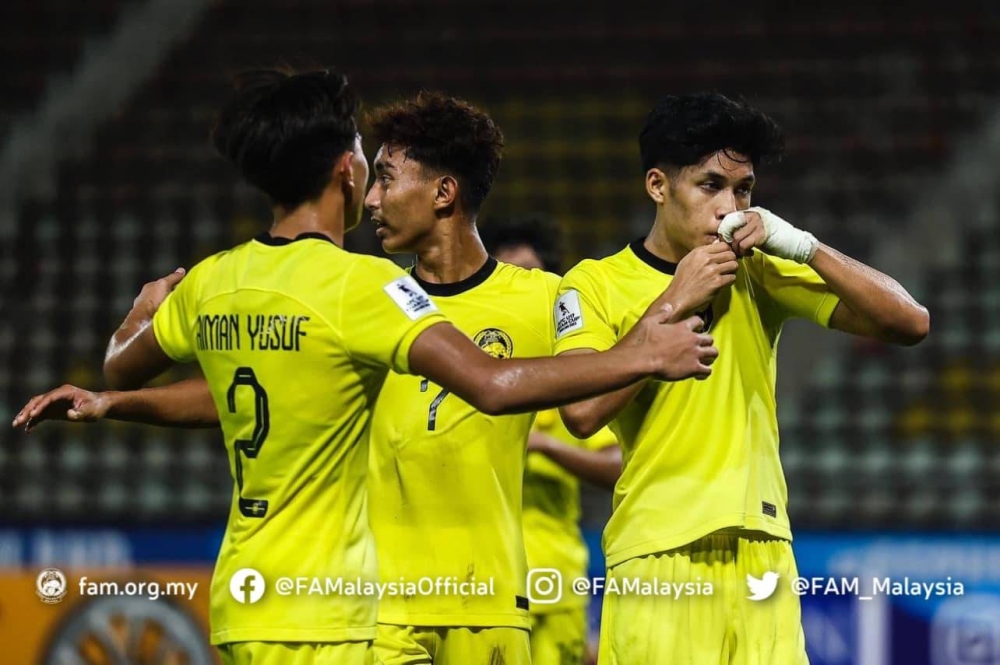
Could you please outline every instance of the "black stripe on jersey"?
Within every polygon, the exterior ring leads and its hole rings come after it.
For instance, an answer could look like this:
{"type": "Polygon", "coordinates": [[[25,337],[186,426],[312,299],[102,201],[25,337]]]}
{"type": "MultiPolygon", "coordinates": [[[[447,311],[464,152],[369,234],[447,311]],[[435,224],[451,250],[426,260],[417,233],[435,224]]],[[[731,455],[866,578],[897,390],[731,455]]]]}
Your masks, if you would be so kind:
{"type": "Polygon", "coordinates": [[[457,282],[447,283],[430,283],[420,278],[417,274],[415,268],[411,270],[411,274],[414,279],[429,295],[442,297],[459,295],[485,282],[493,273],[497,267],[498,261],[490,255],[484,265],[468,278],[457,282]]]}
{"type": "Polygon", "coordinates": [[[630,243],[629,247],[639,259],[651,267],[659,271],[667,274],[674,275],[677,267],[677,264],[658,257],[649,251],[644,245],[644,238],[640,238],[630,243]]]}
{"type": "Polygon", "coordinates": [[[271,246],[281,246],[288,245],[296,241],[307,239],[314,239],[326,241],[332,244],[336,244],[331,238],[321,233],[315,232],[305,232],[292,239],[284,237],[275,237],[266,232],[264,232],[255,237],[254,240],[263,244],[271,246]]]}

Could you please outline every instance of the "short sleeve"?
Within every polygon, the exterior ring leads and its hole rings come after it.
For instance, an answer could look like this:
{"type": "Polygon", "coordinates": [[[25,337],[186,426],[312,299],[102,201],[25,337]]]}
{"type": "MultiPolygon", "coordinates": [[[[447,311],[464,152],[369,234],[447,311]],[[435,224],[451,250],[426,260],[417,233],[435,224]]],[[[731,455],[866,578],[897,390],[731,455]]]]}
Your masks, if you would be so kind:
{"type": "Polygon", "coordinates": [[[410,373],[408,356],[412,344],[420,334],[433,325],[447,321],[429,295],[404,271],[388,260],[367,257],[355,263],[346,276],[340,301],[339,330],[349,355],[367,364],[386,367],[402,374],[410,373]]]}
{"type": "Polygon", "coordinates": [[[840,301],[823,280],[811,267],[807,265],[757,252],[762,262],[761,283],[770,300],[777,306],[779,317],[783,320],[790,318],[800,318],[812,321],[824,327],[829,327],[831,317],[840,301]]]}
{"type": "MultiPolygon", "coordinates": [[[[554,308],[558,295],[559,287],[561,280],[560,276],[553,273],[544,272],[547,300],[550,308],[554,308]]],[[[549,334],[553,344],[555,340],[555,324],[553,318],[549,316],[549,334]]]]}
{"type": "Polygon", "coordinates": [[[606,351],[617,343],[617,334],[608,314],[606,288],[587,270],[588,262],[584,262],[569,271],[560,284],[553,314],[555,330],[555,355],[577,349],[592,349],[596,351],[606,351]]]}
{"type": "Polygon", "coordinates": [[[215,258],[210,257],[190,270],[171,293],[165,299],[155,313],[152,322],[154,335],[160,347],[167,356],[176,362],[181,363],[193,362],[196,358],[195,342],[193,333],[196,323],[199,287],[199,281],[205,272],[205,265],[215,258]]]}

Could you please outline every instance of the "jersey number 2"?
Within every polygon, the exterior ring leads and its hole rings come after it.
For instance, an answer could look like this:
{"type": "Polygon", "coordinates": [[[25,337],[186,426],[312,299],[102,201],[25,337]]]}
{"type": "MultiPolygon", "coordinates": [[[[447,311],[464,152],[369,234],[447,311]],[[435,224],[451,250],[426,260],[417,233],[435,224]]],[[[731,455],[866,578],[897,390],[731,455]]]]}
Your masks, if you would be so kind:
{"type": "MultiPolygon", "coordinates": [[[[449,393],[448,389],[442,388],[441,392],[432,400],[429,408],[427,426],[428,431],[434,431],[436,427],[437,412],[440,405],[449,393]]],[[[427,379],[422,379],[420,386],[420,391],[425,393],[428,389],[430,383],[427,379]]]]}
{"type": "Polygon", "coordinates": [[[267,393],[257,380],[254,371],[248,367],[241,367],[236,370],[233,381],[228,390],[227,395],[229,413],[236,413],[236,391],[241,385],[253,389],[255,399],[254,406],[255,425],[250,439],[237,439],[234,445],[235,465],[238,490],[238,504],[240,512],[246,517],[261,518],[266,515],[268,508],[268,501],[264,499],[243,498],[243,488],[244,484],[242,455],[249,459],[257,459],[269,432],[269,414],[267,393]]]}

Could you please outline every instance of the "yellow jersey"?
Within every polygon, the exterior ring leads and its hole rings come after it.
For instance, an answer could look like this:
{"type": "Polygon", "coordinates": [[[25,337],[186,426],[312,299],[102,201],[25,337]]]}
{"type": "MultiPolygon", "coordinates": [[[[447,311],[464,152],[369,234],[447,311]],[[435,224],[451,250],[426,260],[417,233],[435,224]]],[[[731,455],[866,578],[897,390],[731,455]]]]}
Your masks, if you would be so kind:
{"type": "MultiPolygon", "coordinates": [[[[722,528],[759,530],[780,538],[792,539],[786,510],[787,490],[779,459],[775,393],[777,346],[783,323],[790,317],[806,318],[826,327],[839,300],[810,266],[776,258],[759,251],[740,261],[735,283],[718,294],[704,315],[719,352],[711,377],[704,381],[649,382],[610,424],[623,447],[623,473],[615,488],[612,514],[603,537],[608,567],[625,560],[678,547],[722,528]]],[[[614,255],[598,261],[583,261],[563,278],[555,311],[557,333],[556,354],[575,349],[606,350],[629,331],[648,307],[669,285],[677,265],[656,257],[638,240],[614,255]]]]}
{"type": "Polygon", "coordinates": [[[199,262],[164,301],[153,319],[154,334],[163,351],[176,362],[199,362],[217,408],[235,482],[230,515],[212,581],[211,594],[211,642],[332,642],[374,639],[378,596],[335,592],[338,577],[352,583],[377,581],[374,541],[368,525],[365,488],[369,432],[374,403],[389,370],[407,373],[409,347],[421,332],[445,319],[415,281],[388,260],[348,253],[321,234],[308,233],[293,240],[263,236],[199,262]],[[297,594],[283,595],[275,583],[282,577],[307,580],[297,594]]]}
{"type": "MultiPolygon", "coordinates": [[[[523,529],[528,569],[554,569],[560,571],[563,584],[560,600],[554,603],[534,604],[531,608],[532,614],[544,614],[587,605],[588,597],[575,592],[572,587],[573,580],[587,575],[589,555],[578,524],[581,515],[580,500],[580,482],[576,476],[541,453],[529,452],[524,480],[523,529]]],[[[538,412],[534,425],[534,429],[564,443],[595,451],[618,443],[610,428],[604,428],[584,441],[576,438],[566,429],[556,409],[538,412]]]]}
{"type": "MultiPolygon", "coordinates": [[[[369,481],[371,523],[376,539],[382,583],[399,585],[404,593],[385,593],[378,610],[380,623],[413,626],[485,626],[530,627],[526,589],[526,565],[522,535],[522,490],[527,438],[535,414],[488,416],[421,377],[389,374],[376,406],[372,427],[372,451],[369,481]]],[[[464,281],[448,284],[418,283],[431,295],[444,314],[486,352],[498,358],[551,356],[554,333],[551,314],[559,277],[539,270],[528,270],[490,258],[479,271],[464,281]]]]}

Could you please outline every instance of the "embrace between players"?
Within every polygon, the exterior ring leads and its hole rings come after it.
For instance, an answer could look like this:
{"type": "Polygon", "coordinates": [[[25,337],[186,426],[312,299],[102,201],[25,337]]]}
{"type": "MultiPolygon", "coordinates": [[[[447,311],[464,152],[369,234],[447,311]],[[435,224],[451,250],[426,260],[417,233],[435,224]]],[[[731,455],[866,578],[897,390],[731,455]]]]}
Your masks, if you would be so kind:
{"type": "Polygon", "coordinates": [[[231,510],[211,589],[211,638],[226,663],[311,664],[566,665],[583,661],[579,611],[565,619],[529,609],[521,518],[525,452],[535,413],[556,406],[567,431],[584,439],[611,425],[625,459],[603,541],[609,578],[712,582],[712,597],[605,596],[598,659],[601,665],[807,663],[797,597],[780,591],[765,604],[746,601],[746,574],[795,574],[778,441],[774,385],[777,341],[784,321],[793,317],[894,343],[915,344],[928,334],[929,314],[893,279],[828,247],[767,210],[749,207],[756,166],[780,155],[783,135],[772,119],[743,103],[715,94],[664,97],[650,113],[640,136],[642,170],[657,213],[650,232],[608,258],[581,262],[563,277],[498,261],[482,246],[475,223],[502,157],[503,136],[487,114],[455,98],[429,93],[373,111],[369,130],[377,145],[372,186],[355,119],[357,102],[344,77],[332,72],[259,71],[243,77],[213,129],[213,145],[274,204],[274,225],[255,239],[145,286],[108,347],[104,375],[114,391],[94,393],[68,385],[32,399],[13,421],[17,427],[57,418],[83,422],[107,418],[177,426],[221,426],[235,482],[231,510]],[[285,576],[393,581],[440,577],[495,582],[493,595],[373,597],[266,594],[258,603],[239,603],[228,591],[233,574],[252,567],[267,580],[285,576]],[[343,251],[343,234],[358,224],[366,206],[385,252],[417,255],[409,273],[387,260],[343,251]],[[159,388],[140,388],[174,363],[198,362],[205,377],[159,388]]]}

